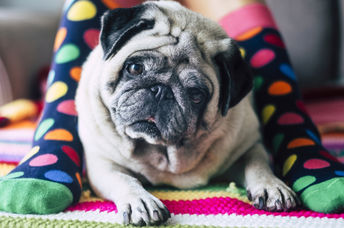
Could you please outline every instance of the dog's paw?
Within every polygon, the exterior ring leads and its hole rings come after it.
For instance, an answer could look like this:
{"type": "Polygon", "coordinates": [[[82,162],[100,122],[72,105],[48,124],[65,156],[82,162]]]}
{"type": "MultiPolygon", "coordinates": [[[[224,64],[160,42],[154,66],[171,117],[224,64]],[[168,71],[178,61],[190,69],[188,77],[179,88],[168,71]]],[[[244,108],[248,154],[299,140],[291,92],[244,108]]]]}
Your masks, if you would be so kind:
{"type": "Polygon", "coordinates": [[[165,222],[170,218],[170,214],[168,210],[164,204],[158,199],[149,193],[145,191],[135,194],[128,194],[125,198],[117,200],[116,203],[119,215],[123,218],[122,223],[126,225],[132,224],[138,226],[159,225],[165,222]]]}
{"type": "Polygon", "coordinates": [[[297,196],[294,191],[289,188],[289,187],[276,177],[271,178],[257,181],[254,185],[252,184],[247,187],[247,195],[249,200],[252,201],[254,206],[259,209],[263,209],[269,211],[287,211],[296,207],[300,202],[297,196]]]}

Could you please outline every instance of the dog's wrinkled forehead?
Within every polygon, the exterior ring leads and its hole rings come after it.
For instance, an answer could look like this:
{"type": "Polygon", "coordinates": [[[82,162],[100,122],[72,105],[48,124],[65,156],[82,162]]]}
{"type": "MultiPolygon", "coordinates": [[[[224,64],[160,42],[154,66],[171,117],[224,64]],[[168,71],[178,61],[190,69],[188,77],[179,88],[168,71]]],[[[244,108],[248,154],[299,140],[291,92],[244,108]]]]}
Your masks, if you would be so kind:
{"type": "Polygon", "coordinates": [[[103,16],[101,38],[101,43],[104,53],[104,59],[106,60],[117,55],[123,58],[137,51],[151,49],[156,49],[163,46],[177,43],[180,37],[184,32],[194,36],[194,41],[203,53],[207,53],[206,58],[210,59],[220,52],[227,50],[231,45],[231,41],[226,35],[219,25],[183,7],[179,3],[172,1],[149,1],[141,5],[126,9],[118,9],[110,11],[103,16]]]}

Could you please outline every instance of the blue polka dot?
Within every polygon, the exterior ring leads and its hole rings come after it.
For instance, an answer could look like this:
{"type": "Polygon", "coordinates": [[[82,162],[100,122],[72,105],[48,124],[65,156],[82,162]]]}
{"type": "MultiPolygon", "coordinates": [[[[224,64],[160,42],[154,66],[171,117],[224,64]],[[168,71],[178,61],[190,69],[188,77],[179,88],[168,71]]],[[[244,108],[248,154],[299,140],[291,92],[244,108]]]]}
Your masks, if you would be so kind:
{"type": "Polygon", "coordinates": [[[58,170],[49,170],[51,171],[47,171],[44,175],[47,179],[57,182],[68,183],[72,183],[73,181],[72,177],[66,173],[62,171],[58,170]]]}
{"type": "Polygon", "coordinates": [[[306,130],[307,134],[315,141],[319,144],[321,144],[320,140],[319,139],[312,131],[308,130],[306,130]]]}
{"type": "Polygon", "coordinates": [[[338,176],[344,176],[344,171],[335,171],[335,174],[338,176]]]}
{"type": "Polygon", "coordinates": [[[295,81],[296,81],[296,77],[294,72],[290,65],[288,64],[284,64],[286,63],[280,65],[280,70],[283,74],[287,76],[291,79],[295,81]]]}

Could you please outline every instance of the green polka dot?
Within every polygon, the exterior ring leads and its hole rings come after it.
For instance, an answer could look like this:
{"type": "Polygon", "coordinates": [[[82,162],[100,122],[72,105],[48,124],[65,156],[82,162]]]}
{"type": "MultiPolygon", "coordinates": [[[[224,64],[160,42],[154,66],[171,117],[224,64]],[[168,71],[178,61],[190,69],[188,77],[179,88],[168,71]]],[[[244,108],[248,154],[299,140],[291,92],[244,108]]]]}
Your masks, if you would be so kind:
{"type": "Polygon", "coordinates": [[[253,85],[254,90],[259,90],[263,84],[264,81],[262,77],[260,76],[255,76],[254,79],[254,87],[253,85]]]}
{"type": "Polygon", "coordinates": [[[23,176],[24,174],[24,172],[20,171],[21,172],[16,172],[8,174],[8,175],[3,177],[2,179],[4,180],[7,179],[11,179],[23,176]]]}
{"type": "Polygon", "coordinates": [[[305,188],[310,185],[316,181],[316,178],[313,176],[305,176],[303,177],[302,177],[298,179],[294,182],[293,187],[292,185],[293,190],[297,192],[305,188]]]}
{"type": "Polygon", "coordinates": [[[304,205],[311,210],[323,213],[331,213],[342,210],[344,209],[344,177],[339,177],[337,178],[333,178],[329,180],[311,186],[304,190],[300,197],[304,205]]]}
{"type": "Polygon", "coordinates": [[[275,135],[273,139],[273,148],[275,153],[277,153],[280,146],[283,141],[284,137],[285,136],[281,133],[278,133],[280,134],[275,135]]]}
{"type": "Polygon", "coordinates": [[[78,47],[76,45],[72,44],[66,44],[61,47],[56,56],[55,62],[59,64],[65,63],[74,60],[79,57],[80,53],[80,51],[78,47]]]}
{"type": "Polygon", "coordinates": [[[34,140],[36,141],[40,139],[53,125],[55,121],[51,118],[47,119],[46,119],[42,122],[41,123],[37,129],[35,135],[34,140]]]}

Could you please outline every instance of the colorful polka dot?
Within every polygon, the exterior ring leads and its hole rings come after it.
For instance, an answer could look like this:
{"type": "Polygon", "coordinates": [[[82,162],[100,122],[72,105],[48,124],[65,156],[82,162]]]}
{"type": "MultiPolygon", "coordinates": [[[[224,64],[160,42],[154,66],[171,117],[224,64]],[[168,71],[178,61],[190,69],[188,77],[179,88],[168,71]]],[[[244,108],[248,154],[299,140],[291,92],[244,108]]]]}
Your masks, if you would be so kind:
{"type": "Polygon", "coordinates": [[[264,79],[260,76],[255,76],[254,79],[254,90],[258,91],[262,86],[264,82],[264,79]]]}
{"type": "Polygon", "coordinates": [[[276,109],[275,106],[271,105],[268,105],[264,107],[262,111],[262,115],[263,123],[266,124],[270,119],[274,113],[276,109]]]}
{"type": "Polygon", "coordinates": [[[335,174],[339,176],[344,176],[344,171],[337,171],[339,170],[335,171],[335,174]]]}
{"type": "Polygon", "coordinates": [[[81,188],[82,188],[82,183],[81,178],[79,172],[75,173],[76,178],[81,188]]]}
{"type": "Polygon", "coordinates": [[[269,34],[265,35],[263,39],[264,39],[264,41],[268,43],[281,48],[285,48],[284,42],[281,39],[278,35],[274,34],[269,34]]]}
{"type": "Polygon", "coordinates": [[[284,81],[277,81],[273,83],[272,83],[268,90],[268,93],[271,95],[275,96],[284,95],[288,94],[292,92],[292,88],[290,84],[284,81]]]}
{"type": "Polygon", "coordinates": [[[299,147],[310,146],[315,145],[315,142],[314,141],[307,138],[297,138],[288,143],[287,148],[290,149],[296,148],[299,147]]]}
{"type": "Polygon", "coordinates": [[[40,124],[36,130],[34,140],[36,141],[40,139],[53,125],[55,122],[52,118],[48,118],[48,119],[43,120],[40,124]]]}
{"type": "Polygon", "coordinates": [[[22,160],[21,160],[20,164],[24,163],[26,161],[34,155],[39,152],[40,148],[39,146],[36,146],[32,148],[29,153],[28,152],[22,160]]]}
{"type": "Polygon", "coordinates": [[[325,168],[330,166],[330,163],[324,160],[320,159],[311,159],[307,160],[304,164],[304,168],[309,169],[318,169],[325,168]]]}
{"type": "Polygon", "coordinates": [[[323,150],[322,149],[319,153],[319,154],[328,159],[334,162],[339,162],[338,158],[336,157],[335,157],[328,152],[323,150]]]}
{"type": "Polygon", "coordinates": [[[291,125],[300,124],[304,122],[304,120],[302,116],[298,114],[292,112],[288,112],[280,116],[277,122],[281,125],[291,125]]]}
{"type": "Polygon", "coordinates": [[[2,178],[0,178],[4,180],[7,179],[12,179],[16,178],[21,177],[24,175],[24,172],[20,171],[16,172],[14,172],[9,174],[6,176],[5,176],[2,178]]]}
{"type": "Polygon", "coordinates": [[[296,102],[296,106],[297,106],[299,110],[308,115],[308,113],[305,106],[303,101],[299,100],[297,101],[296,102]]]}
{"type": "Polygon", "coordinates": [[[67,92],[68,91],[68,87],[65,82],[57,81],[57,82],[53,83],[49,88],[46,94],[45,100],[49,103],[55,101],[60,98],[64,96],[67,92]]]}
{"type": "Polygon", "coordinates": [[[38,167],[51,165],[56,163],[58,160],[57,156],[53,154],[45,154],[38,156],[33,159],[30,161],[29,166],[34,167],[38,167]]]}
{"type": "Polygon", "coordinates": [[[252,29],[251,29],[244,33],[234,38],[236,39],[234,40],[241,41],[247,40],[253,37],[262,31],[264,29],[261,27],[257,27],[252,29]]]}
{"type": "Polygon", "coordinates": [[[110,0],[101,0],[104,5],[108,8],[110,9],[114,9],[119,7],[118,3],[114,2],[116,1],[110,0]]]}
{"type": "Polygon", "coordinates": [[[73,141],[73,135],[68,131],[64,129],[54,129],[56,130],[49,131],[44,137],[45,140],[49,140],[64,141],[73,141]]]}
{"type": "Polygon", "coordinates": [[[273,139],[273,148],[275,153],[278,152],[279,149],[282,142],[283,142],[284,136],[282,133],[278,133],[280,134],[275,135],[273,139]]]}
{"type": "Polygon", "coordinates": [[[296,81],[296,77],[294,72],[290,65],[285,63],[283,64],[281,64],[280,67],[280,71],[285,75],[291,79],[295,81],[296,81]]]}
{"type": "Polygon", "coordinates": [[[67,34],[67,29],[64,27],[63,27],[59,29],[56,35],[54,46],[54,51],[57,51],[65,39],[67,34]]]}
{"type": "Polygon", "coordinates": [[[73,181],[72,177],[65,172],[58,170],[49,170],[51,171],[47,171],[44,175],[48,180],[51,180],[56,182],[67,183],[72,183],[73,181]]]}
{"type": "Polygon", "coordinates": [[[72,44],[64,44],[59,50],[56,55],[55,61],[57,64],[61,64],[69,62],[74,60],[78,58],[80,54],[80,50],[79,49],[76,45],[72,44]]]}
{"type": "Polygon", "coordinates": [[[307,133],[309,137],[310,135],[310,138],[314,140],[316,143],[320,144],[321,143],[319,138],[311,131],[307,129],[306,128],[306,133],[307,133]]]}
{"type": "Polygon", "coordinates": [[[61,102],[57,107],[57,111],[64,114],[68,115],[77,116],[77,113],[74,100],[68,100],[61,102]]]}
{"type": "Polygon", "coordinates": [[[316,178],[313,176],[306,175],[308,176],[304,176],[300,178],[295,181],[292,187],[293,190],[297,192],[305,188],[310,185],[316,181],[316,178]]]}
{"type": "Polygon", "coordinates": [[[242,58],[245,58],[246,54],[246,52],[244,48],[240,47],[239,50],[242,58]]]}
{"type": "Polygon", "coordinates": [[[64,153],[67,154],[67,155],[76,165],[80,167],[80,160],[79,156],[75,150],[72,147],[65,145],[63,146],[61,147],[63,148],[61,148],[64,153]]]}
{"type": "Polygon", "coordinates": [[[87,30],[86,30],[83,36],[85,43],[92,49],[93,49],[98,45],[99,41],[99,36],[100,32],[99,29],[89,29],[87,30]]]}
{"type": "Polygon", "coordinates": [[[87,20],[93,18],[96,14],[97,10],[95,6],[92,2],[86,0],[82,0],[73,4],[70,8],[67,14],[67,19],[71,21],[80,21],[87,20]]]}
{"type": "Polygon", "coordinates": [[[50,86],[54,80],[55,76],[55,71],[54,70],[50,70],[49,74],[48,75],[47,81],[47,85],[50,86]]]}
{"type": "Polygon", "coordinates": [[[76,82],[80,82],[79,81],[81,77],[82,68],[78,66],[71,68],[70,73],[71,78],[73,78],[76,82]]]}
{"type": "Polygon", "coordinates": [[[285,176],[290,170],[294,164],[297,159],[297,156],[294,154],[293,154],[289,156],[284,163],[282,170],[282,175],[285,176]]]}
{"type": "Polygon", "coordinates": [[[268,64],[275,59],[275,52],[270,49],[262,49],[260,50],[254,54],[250,61],[251,66],[255,68],[259,68],[264,66],[268,64]]]}

